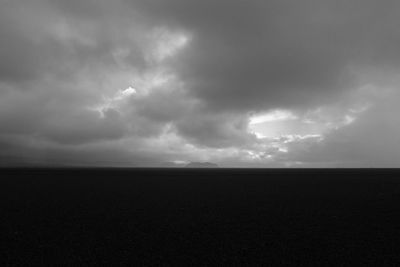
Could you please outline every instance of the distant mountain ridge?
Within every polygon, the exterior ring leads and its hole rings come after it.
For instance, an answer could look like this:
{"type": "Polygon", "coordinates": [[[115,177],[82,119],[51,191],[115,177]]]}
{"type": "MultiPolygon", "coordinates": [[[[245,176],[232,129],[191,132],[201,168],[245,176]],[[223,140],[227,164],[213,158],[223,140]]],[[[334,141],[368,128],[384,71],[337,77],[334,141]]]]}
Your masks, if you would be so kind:
{"type": "Polygon", "coordinates": [[[185,167],[188,168],[219,168],[219,166],[217,164],[208,162],[192,162],[188,163],[185,167]]]}

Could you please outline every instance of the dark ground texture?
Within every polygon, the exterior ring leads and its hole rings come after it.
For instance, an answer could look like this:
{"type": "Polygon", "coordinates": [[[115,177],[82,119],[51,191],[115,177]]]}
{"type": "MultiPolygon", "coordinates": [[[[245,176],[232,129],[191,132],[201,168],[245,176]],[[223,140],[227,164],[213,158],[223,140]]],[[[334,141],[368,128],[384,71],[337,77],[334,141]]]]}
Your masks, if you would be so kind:
{"type": "Polygon", "coordinates": [[[400,265],[400,171],[368,169],[316,170],[297,169],[277,170],[225,169],[5,169],[0,171],[0,266],[212,266],[351,266],[358,265],[391,266],[400,265]]]}

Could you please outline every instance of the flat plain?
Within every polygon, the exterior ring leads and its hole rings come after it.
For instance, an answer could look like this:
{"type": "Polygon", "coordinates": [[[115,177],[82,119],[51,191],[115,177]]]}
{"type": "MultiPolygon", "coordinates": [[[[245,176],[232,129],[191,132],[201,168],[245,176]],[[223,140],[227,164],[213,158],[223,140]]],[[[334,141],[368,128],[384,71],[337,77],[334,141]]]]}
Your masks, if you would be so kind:
{"type": "Polygon", "coordinates": [[[393,266],[400,263],[400,171],[384,169],[114,169],[110,168],[94,169],[41,169],[30,168],[26,169],[1,169],[0,188],[0,223],[1,229],[0,262],[1,266],[76,266],[80,265],[153,266],[239,266],[326,265],[331,266],[360,264],[364,265],[393,266]]]}

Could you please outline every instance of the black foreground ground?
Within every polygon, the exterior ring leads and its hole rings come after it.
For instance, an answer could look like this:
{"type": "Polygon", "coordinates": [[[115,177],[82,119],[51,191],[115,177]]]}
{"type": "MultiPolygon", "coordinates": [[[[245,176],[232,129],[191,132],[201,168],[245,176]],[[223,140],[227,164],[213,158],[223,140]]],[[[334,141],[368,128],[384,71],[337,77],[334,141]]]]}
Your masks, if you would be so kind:
{"type": "Polygon", "coordinates": [[[352,266],[356,265],[395,266],[400,264],[400,170],[362,170],[293,170],[209,169],[201,170],[185,169],[9,169],[0,171],[0,266],[275,266],[352,266]]]}

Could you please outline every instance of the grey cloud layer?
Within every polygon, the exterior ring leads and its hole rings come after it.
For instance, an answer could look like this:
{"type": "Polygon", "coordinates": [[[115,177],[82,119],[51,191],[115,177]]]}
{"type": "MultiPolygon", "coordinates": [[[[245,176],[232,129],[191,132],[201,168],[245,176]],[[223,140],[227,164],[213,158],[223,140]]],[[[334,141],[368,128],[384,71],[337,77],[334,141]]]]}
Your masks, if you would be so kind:
{"type": "MultiPolygon", "coordinates": [[[[57,145],[51,149],[51,155],[74,155],[88,150],[77,147],[89,144],[101,147],[104,143],[127,139],[136,139],[128,154],[122,146],[110,149],[91,148],[90,151],[121,151],[121,158],[140,159],[143,153],[151,149],[140,144],[145,140],[162,136],[167,130],[181,139],[178,144],[190,143],[201,148],[224,148],[251,149],[261,141],[248,131],[248,116],[251,112],[282,108],[306,111],[310,108],[342,100],[348,91],[367,82],[385,84],[388,79],[378,80],[380,71],[396,74],[400,61],[400,21],[398,17],[400,6],[399,1],[347,0],[305,0],[301,1],[279,0],[262,1],[254,0],[203,0],[97,0],[20,0],[12,1],[2,0],[0,4],[0,114],[0,145],[9,151],[23,151],[29,139],[57,145]],[[112,97],[119,90],[135,85],[135,79],[159,68],[171,74],[178,80],[162,85],[145,95],[131,96],[114,107],[104,107],[102,114],[91,108],[103,102],[105,97],[112,97]],[[148,51],[154,40],[149,35],[156,27],[190,35],[190,42],[181,52],[162,63],[149,59],[148,51]]],[[[391,113],[376,108],[367,121],[380,118],[391,113]]],[[[151,157],[166,160],[172,151],[153,151],[151,157]]],[[[365,137],[362,142],[348,141],[357,146],[376,142],[365,137]]],[[[35,158],[41,147],[26,149],[35,158]]],[[[387,123],[379,126],[394,132],[398,131],[387,123]]],[[[362,130],[354,130],[350,136],[360,136],[362,130]]],[[[233,155],[227,161],[236,162],[233,155]]],[[[328,147],[321,149],[323,155],[328,147]]],[[[93,154],[87,152],[88,159],[93,154]]],[[[385,149],[391,151],[388,144],[385,149]]]]}
{"type": "Polygon", "coordinates": [[[398,14],[400,7],[399,1],[362,1],[358,0],[324,1],[307,0],[303,1],[278,0],[266,1],[217,1],[157,0],[149,1],[129,1],[133,7],[142,10],[157,22],[184,28],[194,33],[195,40],[187,53],[183,54],[176,67],[194,95],[203,99],[213,109],[266,109],[285,106],[289,107],[298,106],[303,107],[318,101],[322,102],[357,84],[357,78],[351,70],[368,66],[380,67],[386,65],[398,67],[400,58],[397,52],[400,38],[398,14]]]}
{"type": "Polygon", "coordinates": [[[295,160],[305,162],[309,164],[316,163],[326,167],[400,167],[400,117],[393,114],[399,114],[400,110],[398,105],[398,101],[400,97],[399,93],[395,92],[387,96],[382,97],[376,104],[361,117],[352,124],[348,126],[333,132],[327,136],[325,141],[317,144],[315,143],[301,147],[295,147],[302,144],[295,144],[292,148],[295,153],[292,153],[289,160],[295,160]]]}

